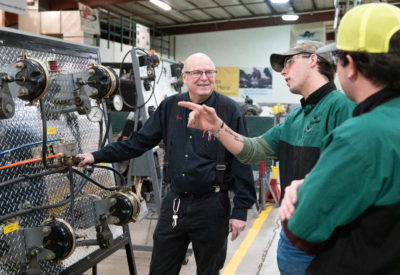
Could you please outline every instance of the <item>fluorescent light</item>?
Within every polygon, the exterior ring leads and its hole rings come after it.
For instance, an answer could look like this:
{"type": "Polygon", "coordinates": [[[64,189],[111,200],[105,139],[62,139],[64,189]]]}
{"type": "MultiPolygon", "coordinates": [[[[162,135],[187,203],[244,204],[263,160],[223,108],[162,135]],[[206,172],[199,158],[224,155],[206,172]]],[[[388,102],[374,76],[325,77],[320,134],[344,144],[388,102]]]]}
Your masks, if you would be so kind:
{"type": "Polygon", "coordinates": [[[287,21],[294,21],[298,20],[299,16],[296,14],[286,14],[281,16],[282,20],[287,21]]]}
{"type": "Polygon", "coordinates": [[[289,0],[270,0],[271,3],[276,4],[284,4],[289,2],[289,0]]]}
{"type": "Polygon", "coordinates": [[[151,3],[167,11],[171,10],[171,7],[167,4],[163,2],[162,2],[159,0],[150,0],[150,4],[151,3]]]}

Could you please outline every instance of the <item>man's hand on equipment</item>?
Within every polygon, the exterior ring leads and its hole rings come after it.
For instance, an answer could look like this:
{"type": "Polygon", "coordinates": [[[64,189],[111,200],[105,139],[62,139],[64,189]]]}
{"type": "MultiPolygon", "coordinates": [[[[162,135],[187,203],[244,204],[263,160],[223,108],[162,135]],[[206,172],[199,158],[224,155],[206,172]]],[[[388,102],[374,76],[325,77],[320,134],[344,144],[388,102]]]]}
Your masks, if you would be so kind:
{"type": "Polygon", "coordinates": [[[297,193],[299,188],[302,184],[304,180],[304,179],[300,180],[296,180],[292,181],[290,185],[285,188],[285,193],[284,197],[281,202],[281,206],[279,208],[279,213],[281,221],[289,220],[290,218],[293,214],[295,210],[295,205],[297,202],[297,193]]]}
{"type": "Polygon", "coordinates": [[[238,237],[241,232],[245,229],[246,225],[246,221],[244,221],[236,219],[230,219],[229,222],[229,232],[232,232],[231,239],[233,241],[238,237]]]}
{"type": "Polygon", "coordinates": [[[201,105],[190,102],[183,101],[178,102],[178,106],[184,107],[192,110],[189,115],[188,122],[187,126],[191,128],[210,131],[213,133],[218,130],[222,122],[222,121],[217,115],[214,108],[209,107],[205,105],[201,105]]]}
{"type": "Polygon", "coordinates": [[[76,157],[84,159],[78,164],[78,167],[82,167],[88,165],[88,164],[92,164],[94,162],[94,158],[92,154],[90,153],[86,153],[84,154],[80,154],[76,155],[76,157]]]}

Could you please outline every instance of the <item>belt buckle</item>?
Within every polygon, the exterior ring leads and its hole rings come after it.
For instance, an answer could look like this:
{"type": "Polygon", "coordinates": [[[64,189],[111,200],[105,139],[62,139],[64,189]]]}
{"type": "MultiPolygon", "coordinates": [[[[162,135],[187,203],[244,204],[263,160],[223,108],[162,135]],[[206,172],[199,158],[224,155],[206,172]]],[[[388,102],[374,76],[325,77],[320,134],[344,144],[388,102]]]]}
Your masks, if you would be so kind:
{"type": "Polygon", "coordinates": [[[214,192],[220,192],[220,186],[214,186],[214,192]]]}
{"type": "Polygon", "coordinates": [[[217,164],[216,166],[216,170],[219,171],[225,171],[226,169],[226,165],[224,164],[217,164]]]}

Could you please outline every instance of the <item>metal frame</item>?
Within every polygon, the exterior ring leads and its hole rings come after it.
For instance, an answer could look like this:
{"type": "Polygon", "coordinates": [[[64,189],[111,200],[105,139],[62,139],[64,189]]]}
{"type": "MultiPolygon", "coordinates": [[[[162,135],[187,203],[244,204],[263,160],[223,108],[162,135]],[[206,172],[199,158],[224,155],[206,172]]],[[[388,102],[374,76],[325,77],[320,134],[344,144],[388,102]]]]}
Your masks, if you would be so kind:
{"type": "MultiPolygon", "coordinates": [[[[35,35],[11,29],[0,27],[0,45],[22,49],[74,56],[83,57],[95,60],[100,64],[100,53],[98,48],[70,43],[57,39],[35,35]]],[[[97,274],[97,264],[120,248],[125,247],[128,265],[130,274],[135,275],[137,274],[133,251],[133,247],[131,239],[128,225],[123,226],[123,234],[114,239],[114,243],[111,248],[106,250],[98,249],[60,272],[63,274],[76,274],[87,270],[93,267],[93,274],[97,274]]],[[[112,140],[112,131],[109,131],[108,140],[112,140]]],[[[119,178],[114,181],[119,185],[119,178]]]]}
{"type": "MultiPolygon", "coordinates": [[[[160,215],[161,199],[161,187],[158,178],[154,161],[153,151],[149,150],[143,154],[140,158],[130,160],[128,175],[128,184],[132,184],[132,176],[135,176],[133,169],[135,161],[144,161],[145,171],[138,176],[151,176],[154,195],[157,212],[160,215]]],[[[136,48],[131,51],[132,66],[136,88],[137,96],[137,106],[140,106],[144,104],[143,88],[143,84],[141,80],[139,68],[139,63],[136,48]]],[[[135,119],[134,130],[137,131],[140,116],[143,125],[147,121],[148,117],[145,106],[142,106],[139,110],[135,112],[135,119]]]]}
{"type": "Polygon", "coordinates": [[[133,246],[131,240],[130,235],[128,230],[121,236],[115,239],[114,240],[114,244],[112,248],[105,250],[100,249],[90,254],[84,258],[80,261],[72,265],[59,274],[61,275],[74,274],[79,274],[86,271],[92,267],[92,273],[93,275],[97,274],[97,264],[118,250],[124,247],[126,251],[130,275],[134,275],[138,273],[137,272],[133,252],[133,246]]]}
{"type": "Polygon", "coordinates": [[[61,53],[66,55],[70,55],[90,58],[94,59],[99,60],[100,53],[98,48],[82,45],[70,43],[62,40],[49,37],[44,38],[44,37],[20,31],[16,31],[8,28],[0,27],[0,45],[25,49],[31,50],[46,51],[50,53],[61,53]]]}

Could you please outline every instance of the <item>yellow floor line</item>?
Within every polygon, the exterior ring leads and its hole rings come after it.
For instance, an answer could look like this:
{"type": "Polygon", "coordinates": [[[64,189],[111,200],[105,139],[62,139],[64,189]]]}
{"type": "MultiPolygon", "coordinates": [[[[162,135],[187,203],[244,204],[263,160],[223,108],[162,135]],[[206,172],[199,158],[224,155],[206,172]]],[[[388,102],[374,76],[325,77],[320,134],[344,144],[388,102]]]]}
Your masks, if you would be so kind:
{"type": "Polygon", "coordinates": [[[251,244],[254,240],[262,226],[268,216],[268,215],[272,208],[272,205],[270,206],[267,205],[267,208],[260,213],[259,216],[254,222],[252,226],[244,239],[224,270],[223,269],[222,275],[231,275],[235,274],[236,270],[246,253],[251,244]]]}

